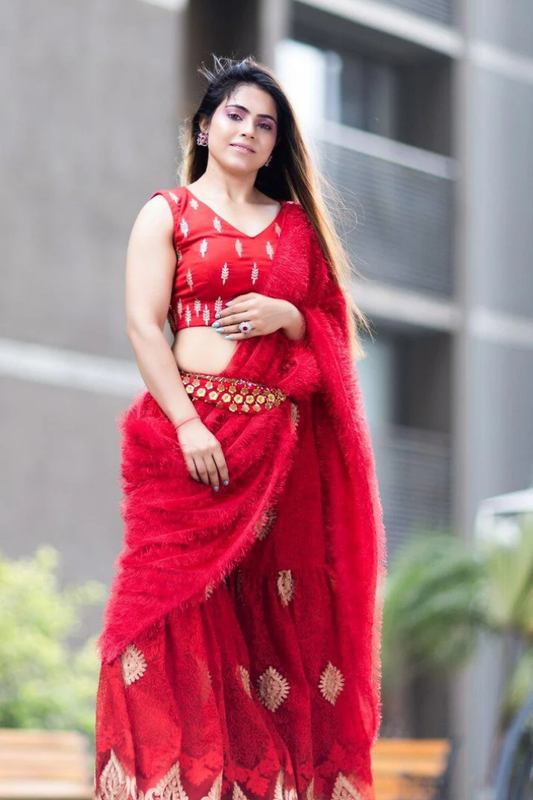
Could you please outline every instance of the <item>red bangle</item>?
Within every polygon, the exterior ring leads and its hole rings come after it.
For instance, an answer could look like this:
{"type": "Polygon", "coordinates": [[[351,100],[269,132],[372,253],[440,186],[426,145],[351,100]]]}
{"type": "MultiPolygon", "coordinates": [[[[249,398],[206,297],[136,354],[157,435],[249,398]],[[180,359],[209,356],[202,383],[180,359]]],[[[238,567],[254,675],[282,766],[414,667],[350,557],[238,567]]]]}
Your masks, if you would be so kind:
{"type": "Polygon", "coordinates": [[[181,422],[174,426],[176,430],[182,425],[187,422],[200,417],[198,416],[200,415],[196,414],[192,416],[181,421],[181,422]]]}

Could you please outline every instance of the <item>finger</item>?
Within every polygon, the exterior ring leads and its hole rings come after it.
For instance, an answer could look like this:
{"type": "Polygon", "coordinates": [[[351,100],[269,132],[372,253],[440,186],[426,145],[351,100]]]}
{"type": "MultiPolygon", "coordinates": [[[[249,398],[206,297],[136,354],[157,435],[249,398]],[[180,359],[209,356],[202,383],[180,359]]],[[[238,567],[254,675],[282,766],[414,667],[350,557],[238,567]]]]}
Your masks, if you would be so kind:
{"type": "Polygon", "coordinates": [[[226,301],[224,308],[229,307],[233,307],[237,303],[243,302],[248,300],[256,296],[258,294],[255,292],[249,292],[233,297],[230,301],[226,301]]]}
{"type": "Polygon", "coordinates": [[[193,458],[189,456],[185,455],[185,460],[188,471],[190,475],[195,481],[199,482],[200,479],[197,473],[196,466],[193,458]]]}
{"type": "Polygon", "coordinates": [[[210,484],[213,488],[220,486],[220,481],[216,464],[213,459],[212,455],[204,456],[204,461],[209,476],[209,480],[210,484]]]}
{"type": "MultiPolygon", "coordinates": [[[[229,333],[237,332],[241,333],[241,331],[238,324],[229,325],[225,325],[220,328],[214,329],[219,331],[221,335],[229,333]]],[[[256,329],[254,325],[247,335],[250,335],[256,329]]]]}
{"type": "Polygon", "coordinates": [[[226,337],[234,341],[240,339],[247,339],[262,335],[260,331],[253,329],[247,333],[243,333],[237,328],[233,332],[221,334],[226,338],[226,337]]]}
{"type": "Polygon", "coordinates": [[[229,308],[222,308],[219,312],[218,318],[215,314],[215,317],[219,322],[226,321],[226,319],[233,317],[235,314],[239,314],[246,313],[247,304],[243,302],[244,303],[234,304],[229,308]]]}
{"type": "Polygon", "coordinates": [[[239,313],[235,312],[229,315],[222,317],[217,320],[221,325],[225,326],[235,324],[245,320],[248,321],[253,320],[257,313],[249,309],[245,309],[239,313]]]}
{"type": "Polygon", "coordinates": [[[210,485],[209,474],[204,460],[202,456],[196,456],[194,460],[195,460],[196,469],[200,478],[201,482],[207,485],[210,485]]]}
{"type": "Polygon", "coordinates": [[[225,335],[229,335],[231,339],[244,338],[244,339],[249,338],[256,336],[264,335],[264,331],[262,327],[258,325],[253,327],[250,331],[246,332],[241,331],[238,326],[230,326],[230,333],[225,335]]]}
{"type": "Polygon", "coordinates": [[[221,449],[219,447],[213,454],[213,459],[217,467],[220,478],[222,483],[229,480],[229,473],[227,465],[225,458],[221,449]]]}
{"type": "Polygon", "coordinates": [[[230,305],[224,305],[220,311],[220,319],[236,311],[240,312],[244,310],[247,303],[257,297],[257,293],[253,293],[253,292],[237,296],[230,301],[230,305]]]}

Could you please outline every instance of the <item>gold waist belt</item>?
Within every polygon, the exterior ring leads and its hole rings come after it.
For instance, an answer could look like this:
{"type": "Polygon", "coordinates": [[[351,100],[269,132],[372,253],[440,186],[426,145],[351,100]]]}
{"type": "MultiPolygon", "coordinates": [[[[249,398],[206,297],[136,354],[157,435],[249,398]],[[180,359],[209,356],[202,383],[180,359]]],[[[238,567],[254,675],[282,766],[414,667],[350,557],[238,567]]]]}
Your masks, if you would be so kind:
{"type": "Polygon", "coordinates": [[[278,406],[288,400],[288,396],[278,388],[273,388],[257,383],[246,380],[186,371],[179,370],[186,391],[190,396],[192,401],[199,399],[209,402],[220,408],[228,408],[231,412],[252,413],[261,413],[278,406]]]}

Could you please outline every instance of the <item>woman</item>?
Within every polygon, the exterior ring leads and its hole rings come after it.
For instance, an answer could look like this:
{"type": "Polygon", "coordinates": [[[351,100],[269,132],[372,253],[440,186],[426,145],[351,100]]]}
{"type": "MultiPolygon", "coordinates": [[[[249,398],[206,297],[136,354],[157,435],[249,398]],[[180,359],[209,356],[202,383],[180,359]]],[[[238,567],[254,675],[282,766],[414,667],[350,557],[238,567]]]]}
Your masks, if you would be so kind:
{"type": "Polygon", "coordinates": [[[96,800],[233,798],[251,800],[374,797],[369,755],[380,723],[379,665],[380,607],[378,584],[384,573],[384,534],[372,451],[353,362],[358,346],[348,295],[339,281],[348,262],[315,190],[313,171],[292,108],[273,73],[250,58],[238,63],[219,59],[191,125],[180,186],[156,192],[139,213],[128,245],[126,287],[128,331],[146,387],[121,416],[124,539],[99,641],[102,663],[97,697],[95,791],[96,800]],[[171,348],[162,334],[167,315],[175,340],[171,348]]]}

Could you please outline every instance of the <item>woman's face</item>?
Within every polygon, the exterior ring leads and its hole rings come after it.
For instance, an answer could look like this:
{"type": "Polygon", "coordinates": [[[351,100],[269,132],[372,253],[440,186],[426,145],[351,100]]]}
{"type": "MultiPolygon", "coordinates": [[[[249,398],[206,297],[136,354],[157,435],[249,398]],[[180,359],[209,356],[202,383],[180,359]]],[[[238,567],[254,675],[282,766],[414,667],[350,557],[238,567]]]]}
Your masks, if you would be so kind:
{"type": "Polygon", "coordinates": [[[217,107],[208,126],[203,120],[200,124],[201,129],[208,132],[208,141],[209,157],[215,159],[221,167],[229,172],[242,174],[256,171],[264,165],[273,150],[278,135],[276,106],[273,99],[269,93],[253,85],[245,84],[237,88],[234,93],[217,107]]]}

